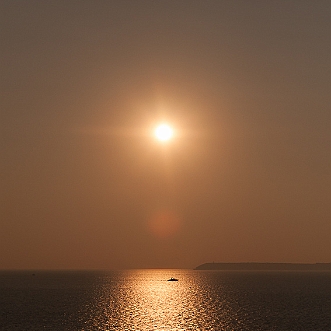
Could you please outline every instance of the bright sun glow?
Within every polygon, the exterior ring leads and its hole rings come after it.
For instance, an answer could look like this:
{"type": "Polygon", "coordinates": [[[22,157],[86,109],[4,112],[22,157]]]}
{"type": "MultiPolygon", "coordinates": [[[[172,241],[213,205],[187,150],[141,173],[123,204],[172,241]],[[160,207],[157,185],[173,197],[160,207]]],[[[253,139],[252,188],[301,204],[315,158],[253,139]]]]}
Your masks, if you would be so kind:
{"type": "Polygon", "coordinates": [[[170,140],[173,136],[173,130],[169,125],[165,124],[161,124],[157,126],[155,130],[155,135],[158,140],[162,141],[166,141],[170,140]]]}

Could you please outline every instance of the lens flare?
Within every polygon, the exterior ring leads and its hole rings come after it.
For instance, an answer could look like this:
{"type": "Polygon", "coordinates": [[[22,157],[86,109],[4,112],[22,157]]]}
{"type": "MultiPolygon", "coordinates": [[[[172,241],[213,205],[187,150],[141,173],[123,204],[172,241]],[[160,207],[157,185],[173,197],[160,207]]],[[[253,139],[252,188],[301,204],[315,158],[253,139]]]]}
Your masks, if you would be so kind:
{"type": "Polygon", "coordinates": [[[167,238],[172,237],[176,235],[180,229],[181,224],[181,220],[176,213],[166,210],[160,210],[152,215],[148,222],[148,226],[149,230],[155,237],[160,238],[167,238]]]}

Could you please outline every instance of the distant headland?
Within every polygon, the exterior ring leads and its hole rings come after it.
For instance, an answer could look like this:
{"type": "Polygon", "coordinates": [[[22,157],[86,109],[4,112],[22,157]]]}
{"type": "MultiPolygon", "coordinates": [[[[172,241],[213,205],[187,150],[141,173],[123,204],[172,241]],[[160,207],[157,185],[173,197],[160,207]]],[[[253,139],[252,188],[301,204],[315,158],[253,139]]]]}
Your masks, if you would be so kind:
{"type": "Polygon", "coordinates": [[[216,263],[205,263],[195,268],[194,270],[214,270],[243,271],[247,270],[258,271],[316,271],[331,271],[331,263],[320,263],[310,264],[288,263],[260,263],[254,262],[232,263],[216,263]]]}

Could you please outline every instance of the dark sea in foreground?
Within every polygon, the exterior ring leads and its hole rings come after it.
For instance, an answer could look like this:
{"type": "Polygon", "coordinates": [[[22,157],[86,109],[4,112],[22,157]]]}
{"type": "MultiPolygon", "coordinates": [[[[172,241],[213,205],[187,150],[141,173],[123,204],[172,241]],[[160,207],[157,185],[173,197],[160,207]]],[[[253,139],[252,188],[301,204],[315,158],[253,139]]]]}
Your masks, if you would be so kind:
{"type": "Polygon", "coordinates": [[[168,270],[138,270],[101,272],[91,271],[68,271],[58,272],[34,271],[0,271],[0,330],[81,330],[211,330],[256,331],[260,330],[299,331],[331,331],[331,272],[287,272],[221,271],[168,270]],[[166,281],[171,277],[179,278],[178,282],[166,281]]]}

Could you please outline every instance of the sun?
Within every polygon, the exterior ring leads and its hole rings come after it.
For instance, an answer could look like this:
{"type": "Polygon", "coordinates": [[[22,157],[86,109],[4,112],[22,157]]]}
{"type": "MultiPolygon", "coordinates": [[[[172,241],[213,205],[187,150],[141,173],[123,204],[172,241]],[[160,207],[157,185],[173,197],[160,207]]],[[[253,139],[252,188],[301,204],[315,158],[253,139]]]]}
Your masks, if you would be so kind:
{"type": "Polygon", "coordinates": [[[174,133],[172,127],[167,124],[163,123],[161,124],[160,124],[156,127],[154,132],[157,139],[164,142],[168,141],[172,138],[174,133]]]}

